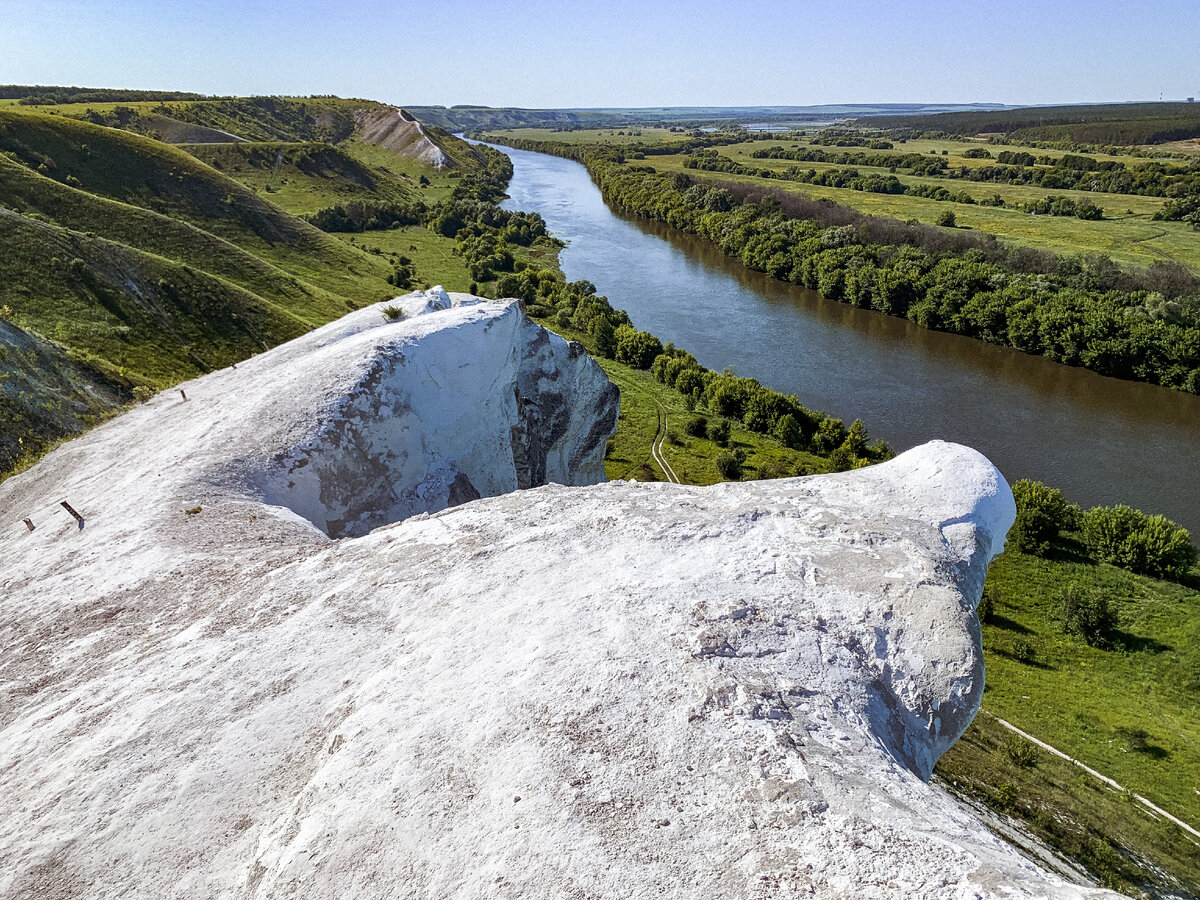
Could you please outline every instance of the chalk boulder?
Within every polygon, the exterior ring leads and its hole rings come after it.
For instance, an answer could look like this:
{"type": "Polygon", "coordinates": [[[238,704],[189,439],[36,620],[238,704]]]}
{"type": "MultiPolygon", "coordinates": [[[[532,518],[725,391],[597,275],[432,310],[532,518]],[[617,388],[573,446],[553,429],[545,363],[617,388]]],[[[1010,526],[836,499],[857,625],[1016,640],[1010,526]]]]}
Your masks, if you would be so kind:
{"type": "Polygon", "coordinates": [[[978,709],[984,674],[975,609],[988,560],[1000,550],[1015,511],[1008,485],[986,459],[964,446],[932,442],[876,467],[838,475],[701,488],[625,482],[512,490],[547,481],[597,481],[615,397],[590,360],[530,323],[514,305],[434,294],[402,300],[415,315],[390,323],[373,307],[232,369],[196,381],[76,440],[0,487],[3,533],[0,689],[0,897],[733,897],[1089,897],[1104,892],[1068,884],[1026,860],[926,778],[978,709]],[[56,504],[65,497],[85,517],[82,527],[56,504]]]}

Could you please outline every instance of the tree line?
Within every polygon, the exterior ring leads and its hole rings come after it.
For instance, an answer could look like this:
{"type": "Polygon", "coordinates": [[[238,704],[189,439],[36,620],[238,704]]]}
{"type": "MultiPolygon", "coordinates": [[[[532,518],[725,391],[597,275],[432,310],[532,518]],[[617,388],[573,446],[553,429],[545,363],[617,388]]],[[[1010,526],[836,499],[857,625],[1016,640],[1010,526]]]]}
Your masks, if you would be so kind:
{"type": "Polygon", "coordinates": [[[1103,209],[1092,203],[1052,194],[1036,201],[1012,204],[997,196],[979,201],[962,190],[952,191],[944,187],[926,184],[908,184],[900,181],[895,174],[861,173],[856,168],[815,170],[794,166],[782,171],[748,166],[712,151],[691,156],[684,163],[684,168],[769,179],[780,180],[873,193],[912,196],[938,201],[1018,209],[1036,215],[1071,216],[1086,220],[1095,220],[1103,218],[1103,209]]]}
{"type": "Polygon", "coordinates": [[[1061,257],[1025,248],[1009,248],[987,235],[953,235],[949,230],[863,215],[835,204],[734,184],[694,183],[686,173],[669,178],[642,167],[623,165],[620,157],[593,153],[586,158],[593,178],[610,204],[707,238],[752,269],[817,290],[827,298],[904,317],[925,327],[962,334],[1110,375],[1200,393],[1200,286],[1188,272],[1168,265],[1152,265],[1144,275],[1126,274],[1105,257],[1061,257]]]}
{"type": "MultiPolygon", "coordinates": [[[[1024,151],[999,151],[995,165],[977,166],[951,166],[943,157],[913,153],[903,154],[851,152],[834,153],[810,147],[785,149],[781,145],[752,151],[751,157],[757,159],[785,159],[800,162],[819,162],[829,164],[905,169],[910,175],[963,180],[975,182],[1038,186],[1056,190],[1072,190],[1163,197],[1179,197],[1200,194],[1200,162],[1181,166],[1152,160],[1131,168],[1121,161],[1103,160],[1076,154],[1034,156],[1024,151]]],[[[990,152],[982,148],[966,151],[976,158],[990,158],[990,152]]]]}

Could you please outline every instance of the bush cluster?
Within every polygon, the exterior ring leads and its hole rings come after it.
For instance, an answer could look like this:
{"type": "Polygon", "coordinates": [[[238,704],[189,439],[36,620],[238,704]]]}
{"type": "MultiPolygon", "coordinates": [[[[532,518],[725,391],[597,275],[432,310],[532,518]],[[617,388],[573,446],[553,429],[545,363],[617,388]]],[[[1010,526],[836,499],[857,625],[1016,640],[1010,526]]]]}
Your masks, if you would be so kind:
{"type": "Polygon", "coordinates": [[[925,327],[967,335],[1106,374],[1200,393],[1200,286],[1191,274],[1158,264],[1137,282],[1105,258],[1059,258],[1025,248],[1009,249],[992,238],[867,216],[834,204],[734,185],[694,184],[681,191],[679,179],[631,169],[596,152],[586,162],[609,203],[707,238],[751,269],[819,291],[824,297],[910,319],[925,327]],[[1161,313],[1164,303],[1176,304],[1167,316],[1161,313]]]}
{"type": "Polygon", "coordinates": [[[1101,561],[1110,563],[1140,574],[1177,579],[1183,577],[1196,562],[1197,552],[1187,530],[1160,515],[1149,515],[1124,505],[1113,507],[1098,507],[1083,513],[1081,522],[1084,541],[1092,555],[1101,561]]]}
{"type": "Polygon", "coordinates": [[[1011,485],[1018,513],[1008,536],[1009,542],[1021,552],[1046,556],[1064,531],[1080,531],[1084,545],[1092,558],[1141,574],[1162,578],[1182,579],[1197,562],[1197,551],[1186,529],[1160,515],[1149,515],[1125,505],[1110,507],[1098,506],[1085,511],[1065,500],[1060,491],[1033,480],[1022,480],[1011,485]]]}

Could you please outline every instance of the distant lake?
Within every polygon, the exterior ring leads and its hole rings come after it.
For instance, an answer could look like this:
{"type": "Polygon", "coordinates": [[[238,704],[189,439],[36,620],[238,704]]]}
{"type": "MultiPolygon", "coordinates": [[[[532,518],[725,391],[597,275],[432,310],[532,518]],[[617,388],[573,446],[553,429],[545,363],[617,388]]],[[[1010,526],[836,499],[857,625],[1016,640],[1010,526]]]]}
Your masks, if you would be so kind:
{"type": "Polygon", "coordinates": [[[1028,476],[1061,488],[1069,499],[1087,506],[1122,502],[1175,519],[1200,539],[1200,397],[1103,376],[964,337],[926,330],[904,320],[823,299],[813,292],[751,272],[706,241],[657,224],[612,213],[580,164],[555,157],[501,147],[512,159],[515,170],[505,207],[540,212],[554,233],[569,242],[560,259],[568,279],[590,279],[615,307],[627,310],[637,326],[691,351],[702,364],[718,371],[728,367],[847,421],[862,417],[875,437],[885,438],[899,451],[936,437],[964,443],[985,453],[1011,481],[1028,476]]]}

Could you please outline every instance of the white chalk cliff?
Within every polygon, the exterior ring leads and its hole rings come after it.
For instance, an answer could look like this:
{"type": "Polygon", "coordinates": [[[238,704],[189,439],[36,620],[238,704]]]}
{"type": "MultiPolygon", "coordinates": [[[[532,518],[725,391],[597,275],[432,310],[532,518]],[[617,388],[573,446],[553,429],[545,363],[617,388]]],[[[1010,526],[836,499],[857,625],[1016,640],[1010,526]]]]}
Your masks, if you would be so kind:
{"type": "Polygon", "coordinates": [[[478,898],[1089,897],[1105,892],[1070,885],[1030,863],[924,778],[976,713],[984,675],[974,603],[1015,512],[1003,477],[980,454],[955,444],[929,443],[882,465],[839,475],[705,487],[601,482],[604,442],[616,419],[615,392],[589,357],[525,319],[514,302],[478,302],[436,291],[404,299],[409,317],[388,322],[374,306],[233,368],[204,377],[96,429],[0,486],[0,798],[0,897],[478,898]]]}

